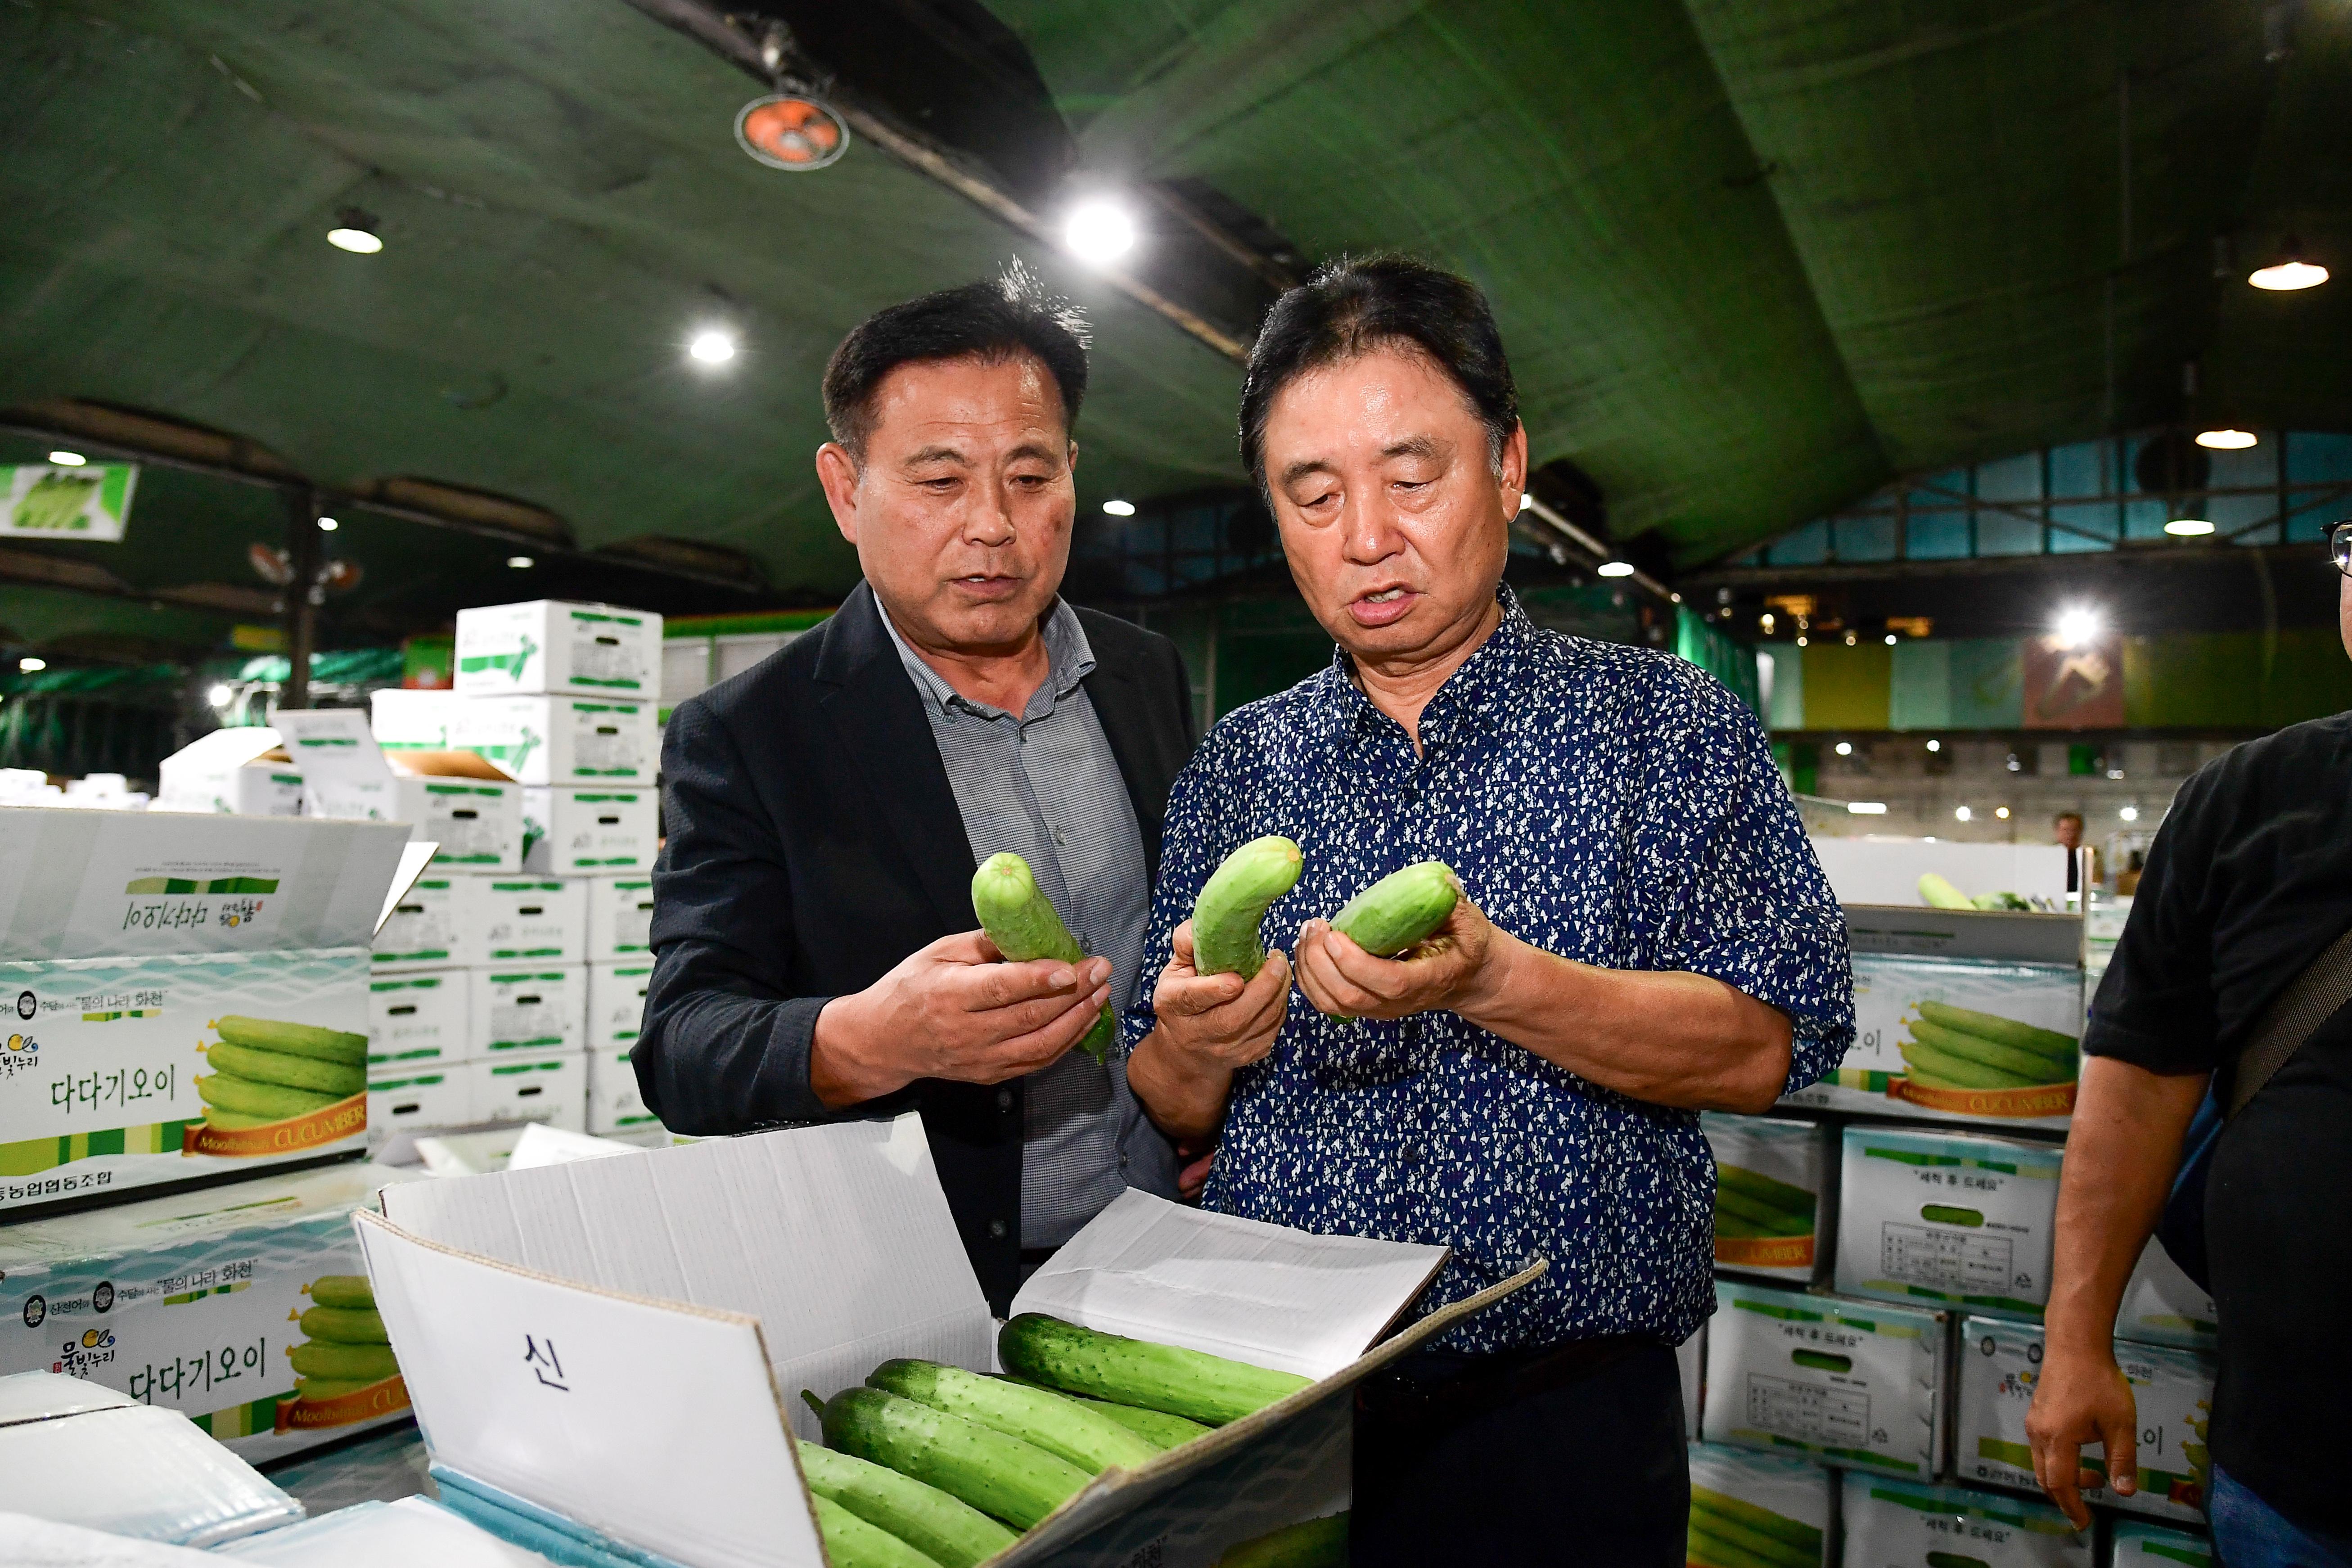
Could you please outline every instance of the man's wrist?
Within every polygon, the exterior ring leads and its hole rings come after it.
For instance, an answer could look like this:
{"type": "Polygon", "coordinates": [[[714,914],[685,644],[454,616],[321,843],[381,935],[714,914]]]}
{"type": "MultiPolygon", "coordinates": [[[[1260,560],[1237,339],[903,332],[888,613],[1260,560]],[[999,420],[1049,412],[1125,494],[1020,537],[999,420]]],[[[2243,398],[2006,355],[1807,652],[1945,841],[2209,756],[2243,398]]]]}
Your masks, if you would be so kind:
{"type": "Polygon", "coordinates": [[[810,1089],[828,1110],[840,1110],[876,1099],[904,1087],[905,1080],[891,1081],[868,1058],[867,997],[862,993],[833,997],[819,1012],[811,1036],[809,1073],[810,1089]]]}

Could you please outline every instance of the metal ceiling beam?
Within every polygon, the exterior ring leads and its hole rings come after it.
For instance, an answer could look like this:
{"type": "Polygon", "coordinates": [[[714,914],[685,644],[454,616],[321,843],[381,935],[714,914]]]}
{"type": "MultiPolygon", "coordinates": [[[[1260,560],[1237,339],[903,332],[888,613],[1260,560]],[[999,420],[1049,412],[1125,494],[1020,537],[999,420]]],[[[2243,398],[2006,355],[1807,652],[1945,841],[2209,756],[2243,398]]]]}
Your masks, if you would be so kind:
{"type": "MultiPolygon", "coordinates": [[[[1047,220],[973,163],[918,132],[900,125],[835,87],[824,93],[853,131],[915,171],[958,194],[994,217],[1043,244],[1060,248],[1062,241],[1047,220]]],[[[755,39],[731,25],[726,15],[705,0],[625,0],[643,14],[699,41],[771,89],[778,77],[755,39]]],[[[1120,268],[1103,266],[1097,269],[1113,287],[1234,363],[1245,363],[1248,344],[1120,268]]],[[[1204,232],[1213,226],[1204,216],[1185,209],[1185,222],[1204,232]]],[[[1241,244],[1220,230],[1213,238],[1228,252],[1241,244]]]]}
{"type": "Polygon", "coordinates": [[[2233,564],[2310,564],[2321,559],[2321,547],[2315,542],[2255,546],[2226,544],[2212,539],[2073,552],[1969,557],[1931,561],[1917,560],[1717,569],[1695,574],[1685,581],[1695,594],[1719,587],[1765,589],[1870,581],[2105,571],[2112,567],[2189,567],[2233,564]]]}
{"type": "Polygon", "coordinates": [[[0,582],[54,588],[93,595],[266,618],[278,615],[278,597],[266,590],[219,584],[200,584],[153,589],[140,588],[93,563],[23,550],[0,548],[0,582]]]}
{"type": "MultiPolygon", "coordinates": [[[[1576,524],[1529,492],[1523,493],[1523,514],[1531,514],[1541,520],[1549,531],[1574,551],[1591,557],[1591,566],[1620,558],[1613,547],[1576,524]]],[[[1622,580],[1632,584],[1662,600],[1675,605],[1682,602],[1679,593],[1638,567],[1622,580]]]]}

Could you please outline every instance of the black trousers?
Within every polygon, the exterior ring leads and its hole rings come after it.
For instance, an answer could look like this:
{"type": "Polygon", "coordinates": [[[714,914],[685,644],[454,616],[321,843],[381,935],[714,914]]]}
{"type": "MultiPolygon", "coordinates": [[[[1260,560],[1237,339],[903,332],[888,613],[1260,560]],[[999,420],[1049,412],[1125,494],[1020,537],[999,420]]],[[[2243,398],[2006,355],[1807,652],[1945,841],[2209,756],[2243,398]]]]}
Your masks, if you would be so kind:
{"type": "Polygon", "coordinates": [[[1615,1340],[1552,1358],[1416,1352],[1360,1389],[1354,1433],[1354,1489],[1349,1552],[1355,1568],[1542,1565],[1554,1568],[1681,1568],[1686,1561],[1689,1486],[1679,1373],[1673,1349],[1650,1341],[1615,1340]]]}

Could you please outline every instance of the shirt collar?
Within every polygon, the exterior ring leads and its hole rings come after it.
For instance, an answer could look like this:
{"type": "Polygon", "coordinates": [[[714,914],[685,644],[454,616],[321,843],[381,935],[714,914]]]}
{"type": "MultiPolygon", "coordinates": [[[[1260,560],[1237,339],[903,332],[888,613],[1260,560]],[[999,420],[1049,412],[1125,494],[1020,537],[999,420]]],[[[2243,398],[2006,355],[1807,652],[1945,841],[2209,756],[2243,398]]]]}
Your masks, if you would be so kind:
{"type": "MultiPolygon", "coordinates": [[[[1497,584],[1496,597],[1503,615],[1496,629],[1446,680],[1422,712],[1419,727],[1424,746],[1455,740],[1468,729],[1497,731],[1506,724],[1526,687],[1525,677],[1538,633],[1508,584],[1497,584]]],[[[1361,691],[1352,677],[1352,659],[1343,647],[1335,647],[1331,663],[1318,679],[1324,682],[1322,710],[1334,738],[1371,724],[1389,721],[1361,691]]]]}
{"type": "MultiPolygon", "coordinates": [[[[1055,703],[1067,698],[1096,668],[1097,660],[1081,623],[1071,606],[1057,595],[1041,627],[1049,664],[1047,679],[1032,698],[1023,719],[1033,719],[1052,711],[1055,703]]],[[[919,693],[941,710],[961,710],[992,718],[1004,711],[964,698],[916,653],[877,597],[877,605],[884,626],[919,693]]]]}

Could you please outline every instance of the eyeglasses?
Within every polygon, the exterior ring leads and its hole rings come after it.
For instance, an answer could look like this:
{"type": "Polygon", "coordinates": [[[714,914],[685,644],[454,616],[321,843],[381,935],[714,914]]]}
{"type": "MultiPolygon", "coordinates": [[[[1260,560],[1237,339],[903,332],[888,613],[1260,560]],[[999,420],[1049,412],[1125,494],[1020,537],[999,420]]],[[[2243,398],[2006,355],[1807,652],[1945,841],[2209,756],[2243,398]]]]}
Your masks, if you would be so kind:
{"type": "Polygon", "coordinates": [[[2328,543],[2331,559],[2339,573],[2352,578],[2352,518],[2334,522],[2328,531],[2328,543]]]}

